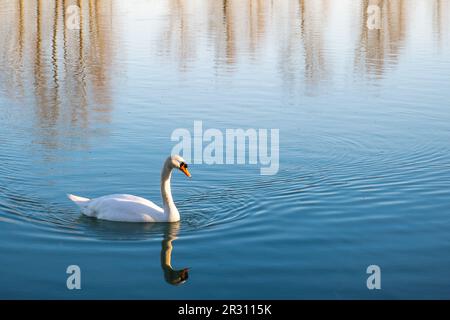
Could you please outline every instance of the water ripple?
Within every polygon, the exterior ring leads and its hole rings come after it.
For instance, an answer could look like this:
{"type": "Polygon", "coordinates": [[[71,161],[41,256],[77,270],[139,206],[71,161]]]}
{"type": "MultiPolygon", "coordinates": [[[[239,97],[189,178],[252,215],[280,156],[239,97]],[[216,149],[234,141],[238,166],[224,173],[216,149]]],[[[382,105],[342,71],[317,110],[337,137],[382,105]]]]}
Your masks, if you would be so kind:
{"type": "MultiPolygon", "coordinates": [[[[182,232],[188,233],[204,229],[210,229],[215,227],[234,228],[239,221],[247,219],[282,219],[289,221],[293,216],[308,215],[327,217],[334,222],[338,216],[343,221],[363,219],[384,219],[389,217],[389,211],[394,208],[393,212],[406,212],[412,208],[417,211],[447,202],[428,203],[426,199],[431,195],[443,199],[448,198],[448,177],[437,178],[439,173],[450,168],[448,153],[432,144],[416,145],[414,149],[400,152],[377,150],[368,151],[369,147],[350,140],[341,140],[347,152],[338,151],[330,152],[323,161],[314,162],[308,161],[308,166],[287,165],[275,176],[254,176],[250,178],[246,172],[239,178],[234,177],[227,182],[206,186],[190,188],[183,200],[177,201],[182,217],[182,232]],[[354,150],[367,150],[354,154],[354,150]]],[[[4,223],[23,223],[32,225],[63,236],[87,239],[121,239],[144,240],[149,239],[154,234],[160,234],[161,228],[157,226],[128,224],[100,221],[81,216],[77,209],[61,195],[61,200],[56,203],[46,200],[35,194],[24,193],[24,190],[39,190],[39,181],[28,175],[22,154],[0,154],[2,164],[0,171],[0,221],[4,223]]]]}

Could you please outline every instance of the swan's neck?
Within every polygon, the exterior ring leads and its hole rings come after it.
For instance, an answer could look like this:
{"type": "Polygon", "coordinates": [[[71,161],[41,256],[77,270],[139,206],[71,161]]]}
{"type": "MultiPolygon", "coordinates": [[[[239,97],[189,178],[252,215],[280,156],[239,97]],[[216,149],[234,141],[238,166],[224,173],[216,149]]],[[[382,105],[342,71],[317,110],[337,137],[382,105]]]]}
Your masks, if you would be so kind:
{"type": "Polygon", "coordinates": [[[173,285],[179,284],[181,280],[182,281],[186,279],[179,278],[183,275],[179,272],[181,271],[174,270],[171,264],[171,256],[173,247],[172,242],[176,236],[169,234],[165,236],[164,240],[162,241],[161,258],[161,266],[163,270],[165,280],[169,283],[173,285]]]}
{"type": "Polygon", "coordinates": [[[173,247],[172,244],[172,239],[169,240],[163,240],[162,244],[161,257],[161,264],[162,268],[166,271],[173,271],[173,269],[171,263],[171,256],[173,247]]]}
{"type": "Polygon", "coordinates": [[[168,229],[166,229],[162,243],[161,258],[161,265],[165,272],[173,271],[173,269],[171,263],[171,256],[173,248],[172,242],[176,239],[177,239],[177,235],[179,231],[180,226],[180,222],[175,222],[177,223],[171,223],[168,229]]]}
{"type": "Polygon", "coordinates": [[[171,164],[168,159],[165,163],[162,170],[161,177],[161,193],[163,204],[164,213],[168,216],[168,222],[174,222],[180,220],[180,216],[178,211],[173,200],[171,189],[171,184],[170,186],[172,170],[171,164]]]}

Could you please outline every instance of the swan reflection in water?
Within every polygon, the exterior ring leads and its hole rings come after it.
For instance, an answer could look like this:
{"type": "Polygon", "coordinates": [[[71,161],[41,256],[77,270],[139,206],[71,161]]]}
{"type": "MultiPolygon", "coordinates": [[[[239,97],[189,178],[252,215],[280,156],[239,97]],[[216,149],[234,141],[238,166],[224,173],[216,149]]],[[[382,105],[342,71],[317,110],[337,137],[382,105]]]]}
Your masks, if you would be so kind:
{"type": "Polygon", "coordinates": [[[176,270],[172,268],[171,261],[173,246],[172,242],[176,239],[180,228],[180,222],[176,222],[174,223],[167,223],[165,232],[164,233],[164,237],[162,242],[161,253],[161,266],[163,270],[165,280],[170,284],[174,285],[178,285],[182,284],[187,281],[188,277],[188,268],[184,268],[180,270],[176,270]]]}
{"type": "Polygon", "coordinates": [[[105,240],[147,240],[159,235],[163,234],[163,239],[161,243],[160,260],[161,267],[163,271],[163,275],[166,282],[172,285],[180,285],[186,282],[189,276],[188,272],[188,268],[176,269],[172,268],[172,261],[173,241],[176,239],[181,227],[181,222],[165,223],[128,223],[105,221],[99,220],[84,216],[80,216],[77,220],[78,224],[86,228],[85,230],[88,235],[105,240]]]}

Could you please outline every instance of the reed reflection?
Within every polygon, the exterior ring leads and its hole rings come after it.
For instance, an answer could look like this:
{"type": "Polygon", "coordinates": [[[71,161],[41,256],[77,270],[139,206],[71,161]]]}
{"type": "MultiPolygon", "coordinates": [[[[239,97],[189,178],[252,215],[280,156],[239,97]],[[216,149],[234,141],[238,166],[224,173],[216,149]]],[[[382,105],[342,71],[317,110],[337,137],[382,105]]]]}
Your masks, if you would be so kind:
{"type": "Polygon", "coordinates": [[[2,1],[2,6],[9,7],[3,10],[12,14],[2,22],[0,54],[0,68],[2,76],[2,92],[11,99],[17,101],[22,105],[33,105],[35,110],[25,110],[28,116],[33,115],[32,120],[37,131],[35,142],[50,149],[59,148],[63,146],[85,147],[86,139],[72,139],[75,145],[66,141],[74,136],[88,135],[90,130],[100,123],[109,123],[112,103],[111,83],[114,55],[114,50],[111,1],[80,0],[76,1],[62,0],[51,1],[39,0],[2,1]],[[80,13],[81,27],[78,31],[66,29],[65,23],[67,16],[66,8],[71,5],[78,5],[81,9],[80,13]]]}
{"type": "Polygon", "coordinates": [[[301,80],[307,92],[315,90],[325,80],[332,79],[338,68],[333,58],[347,52],[335,52],[329,41],[334,32],[333,28],[341,29],[342,40],[348,43],[345,49],[353,50],[353,64],[348,71],[356,76],[363,75],[381,77],[384,72],[397,64],[408,37],[414,36],[411,26],[415,23],[423,23],[433,26],[434,33],[439,37],[448,32],[448,1],[438,0],[431,1],[381,0],[366,0],[341,2],[326,0],[303,0],[281,1],[247,0],[243,1],[233,0],[188,2],[173,0],[169,0],[167,6],[169,21],[163,32],[164,53],[177,61],[181,71],[185,71],[200,58],[198,56],[204,49],[213,54],[209,57],[217,70],[235,70],[241,62],[245,63],[248,58],[256,60],[266,59],[272,47],[279,48],[274,65],[279,66],[279,71],[284,85],[295,88],[301,80]],[[369,5],[378,5],[381,11],[381,29],[369,30],[367,26],[369,5]],[[434,13],[423,21],[418,21],[414,11],[418,4],[434,13]],[[336,24],[338,15],[347,15],[348,29],[336,24]],[[207,48],[203,47],[202,39],[207,39],[207,48]],[[356,44],[351,38],[356,33],[356,44]]]}
{"type": "MultiPolygon", "coordinates": [[[[449,0],[443,0],[364,0],[356,1],[304,0],[272,1],[268,0],[233,0],[199,1],[166,0],[153,2],[164,7],[165,13],[158,18],[149,8],[145,15],[158,26],[151,29],[157,38],[157,55],[162,56],[180,72],[192,71],[198,62],[210,63],[217,77],[253,64],[275,69],[283,87],[293,92],[310,93],[319,92],[324,83],[328,87],[339,72],[355,77],[369,77],[377,80],[383,78],[383,74],[397,65],[408,44],[407,39],[416,39],[414,26],[418,24],[430,26],[430,37],[440,46],[447,41],[449,30],[449,0]],[[369,30],[367,24],[369,4],[379,6],[381,11],[381,29],[369,30]],[[337,48],[332,42],[336,34],[345,45],[337,48]],[[351,62],[342,68],[336,60],[342,57],[351,62]],[[419,5],[424,14],[419,20],[415,8],[419,5]],[[349,17],[339,21],[339,16],[349,17]]],[[[112,0],[97,1],[93,0],[17,0],[0,2],[10,14],[2,16],[2,31],[0,35],[0,88],[5,95],[23,105],[35,105],[35,127],[40,130],[36,136],[37,143],[53,148],[69,145],[81,147],[88,139],[73,139],[72,143],[62,143],[61,134],[71,137],[74,133],[62,128],[73,128],[77,135],[86,135],[99,125],[109,122],[113,100],[112,86],[117,77],[116,52],[124,50],[127,42],[121,42],[120,37],[131,38],[126,29],[121,27],[121,19],[134,19],[133,15],[121,15],[123,2],[112,0]],[[64,26],[67,16],[66,8],[74,4],[81,8],[81,29],[71,31],[64,26]]],[[[155,57],[155,52],[150,52],[151,58],[155,57]]]]}
{"type": "Polygon", "coordinates": [[[433,29],[434,34],[437,39],[437,42],[440,48],[441,48],[444,42],[448,42],[448,38],[450,27],[450,1],[446,0],[436,0],[432,1],[433,7],[432,9],[433,29]]]}
{"type": "Polygon", "coordinates": [[[300,3],[300,10],[299,21],[301,28],[301,36],[304,52],[304,77],[308,91],[319,85],[321,81],[329,77],[328,62],[324,53],[324,42],[326,22],[329,17],[330,4],[329,1],[321,1],[315,2],[302,0],[300,3]]]}
{"type": "Polygon", "coordinates": [[[215,60],[220,64],[224,64],[231,65],[237,63],[239,58],[237,53],[241,52],[253,57],[261,47],[261,43],[264,42],[269,21],[267,15],[270,11],[273,3],[263,0],[246,1],[230,0],[225,0],[221,1],[214,1],[208,2],[207,14],[213,18],[209,20],[209,32],[214,40],[214,46],[215,60]]]}
{"type": "Polygon", "coordinates": [[[355,55],[355,64],[357,69],[364,74],[373,75],[377,77],[382,76],[388,64],[393,65],[397,63],[400,55],[400,50],[403,49],[406,30],[406,22],[408,6],[407,1],[399,0],[391,0],[387,1],[381,0],[363,0],[360,9],[360,21],[361,29],[357,49],[355,55]],[[366,26],[369,18],[367,9],[371,4],[380,8],[380,28],[370,29],[366,26]]]}

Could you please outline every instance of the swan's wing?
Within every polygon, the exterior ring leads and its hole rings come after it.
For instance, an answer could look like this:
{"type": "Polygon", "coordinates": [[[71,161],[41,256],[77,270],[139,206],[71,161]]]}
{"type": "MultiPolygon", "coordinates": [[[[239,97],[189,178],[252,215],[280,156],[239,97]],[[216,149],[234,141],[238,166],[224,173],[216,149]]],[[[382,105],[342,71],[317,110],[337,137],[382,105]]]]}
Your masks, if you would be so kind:
{"type": "Polygon", "coordinates": [[[71,194],[67,194],[67,197],[76,204],[82,209],[87,206],[90,200],[90,199],[77,196],[71,194]]]}
{"type": "Polygon", "coordinates": [[[82,211],[85,215],[101,219],[113,221],[140,222],[158,222],[165,221],[164,210],[149,200],[139,197],[123,194],[112,195],[106,196],[91,200],[88,206],[82,211]]]}

